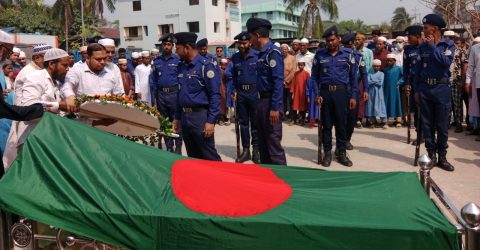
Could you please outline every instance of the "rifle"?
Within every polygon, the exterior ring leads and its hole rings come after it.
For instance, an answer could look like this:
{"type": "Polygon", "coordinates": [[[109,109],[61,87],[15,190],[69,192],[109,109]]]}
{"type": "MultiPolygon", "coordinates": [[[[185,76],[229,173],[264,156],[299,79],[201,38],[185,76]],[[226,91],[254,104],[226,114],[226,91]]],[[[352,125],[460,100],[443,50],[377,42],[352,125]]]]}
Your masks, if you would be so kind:
{"type": "Polygon", "coordinates": [[[236,99],[233,103],[234,105],[234,109],[235,125],[236,141],[237,159],[239,159],[241,153],[240,150],[240,134],[239,121],[237,109],[237,103],[236,99]]]}
{"type": "Polygon", "coordinates": [[[322,130],[321,113],[321,104],[319,104],[318,107],[318,153],[317,158],[318,156],[317,163],[319,165],[320,165],[322,161],[323,156],[322,155],[322,130]]]}
{"type": "Polygon", "coordinates": [[[422,139],[422,129],[421,118],[421,114],[419,105],[417,105],[418,120],[417,131],[417,135],[415,153],[414,166],[418,166],[418,162],[420,150],[420,147],[422,139]]]}
{"type": "Polygon", "coordinates": [[[411,134],[410,127],[411,121],[410,104],[410,91],[408,91],[407,100],[407,120],[406,118],[407,124],[407,143],[410,144],[411,138],[411,134]]]}

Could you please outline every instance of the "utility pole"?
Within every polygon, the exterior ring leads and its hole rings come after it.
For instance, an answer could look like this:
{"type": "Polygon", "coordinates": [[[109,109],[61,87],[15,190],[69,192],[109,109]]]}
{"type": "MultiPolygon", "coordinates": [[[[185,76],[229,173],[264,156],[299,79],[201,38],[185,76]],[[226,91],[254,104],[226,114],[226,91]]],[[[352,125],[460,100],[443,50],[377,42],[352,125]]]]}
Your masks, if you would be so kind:
{"type": "Polygon", "coordinates": [[[82,25],[81,29],[82,35],[82,46],[86,45],[85,44],[84,23],[84,0],[79,1],[81,2],[81,19],[82,25]]]}

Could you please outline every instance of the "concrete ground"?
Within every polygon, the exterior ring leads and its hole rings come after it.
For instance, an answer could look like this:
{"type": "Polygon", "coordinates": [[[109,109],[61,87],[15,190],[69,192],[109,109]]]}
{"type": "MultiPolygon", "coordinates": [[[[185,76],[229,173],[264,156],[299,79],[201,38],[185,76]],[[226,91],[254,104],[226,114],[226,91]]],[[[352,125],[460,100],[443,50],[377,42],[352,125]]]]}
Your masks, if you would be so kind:
{"type": "MultiPolygon", "coordinates": [[[[347,152],[354,164],[351,168],[345,167],[334,161],[329,169],[316,164],[317,154],[317,127],[311,128],[296,126],[289,126],[283,122],[283,135],[282,144],[285,148],[288,165],[325,169],[332,171],[361,171],[384,172],[399,171],[418,172],[419,168],[413,166],[415,147],[406,143],[407,128],[370,129],[366,128],[356,129],[352,141],[355,149],[347,152]]],[[[438,168],[434,168],[431,173],[433,178],[459,210],[469,202],[474,202],[480,206],[480,142],[475,141],[476,136],[468,136],[464,133],[454,133],[453,129],[449,129],[449,144],[448,159],[456,168],[454,172],[447,172],[438,168]]],[[[215,131],[216,148],[224,161],[232,162],[236,156],[236,144],[234,124],[228,126],[216,126],[215,131]]],[[[424,145],[421,146],[421,154],[426,152],[424,145]]],[[[412,130],[412,141],[416,136],[416,132],[412,130]]]]}

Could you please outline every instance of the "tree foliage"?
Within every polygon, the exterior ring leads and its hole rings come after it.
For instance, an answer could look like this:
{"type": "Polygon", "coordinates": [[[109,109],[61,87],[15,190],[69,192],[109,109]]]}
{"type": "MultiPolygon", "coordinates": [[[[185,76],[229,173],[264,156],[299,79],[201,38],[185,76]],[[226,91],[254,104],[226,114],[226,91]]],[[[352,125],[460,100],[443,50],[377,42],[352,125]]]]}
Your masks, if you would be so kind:
{"type": "Polygon", "coordinates": [[[367,25],[365,25],[363,21],[359,19],[355,20],[347,20],[339,22],[337,25],[338,30],[340,34],[353,33],[355,32],[366,33],[369,29],[367,25]]]}
{"type": "MultiPolygon", "coordinates": [[[[336,20],[339,16],[339,12],[337,4],[337,0],[317,0],[317,4],[322,12],[326,13],[330,18],[332,20],[336,20]]],[[[299,8],[303,8],[307,2],[306,0],[282,0],[285,2],[283,3],[288,3],[287,11],[288,10],[292,12],[294,12],[292,11],[299,8]]],[[[320,21],[320,26],[321,24],[320,30],[322,30],[323,32],[324,28],[323,23],[320,16],[321,23],[320,21]]]]}
{"type": "Polygon", "coordinates": [[[56,21],[49,17],[49,15],[45,15],[44,11],[49,10],[47,6],[26,5],[22,7],[16,6],[8,8],[4,8],[0,9],[0,27],[10,27],[14,26],[17,33],[40,33],[52,35],[58,35],[62,33],[61,27],[56,21]]]}
{"type": "Polygon", "coordinates": [[[391,20],[391,29],[397,31],[406,29],[412,23],[413,17],[410,16],[407,12],[405,8],[406,7],[399,7],[395,9],[393,13],[394,15],[391,20]]]}

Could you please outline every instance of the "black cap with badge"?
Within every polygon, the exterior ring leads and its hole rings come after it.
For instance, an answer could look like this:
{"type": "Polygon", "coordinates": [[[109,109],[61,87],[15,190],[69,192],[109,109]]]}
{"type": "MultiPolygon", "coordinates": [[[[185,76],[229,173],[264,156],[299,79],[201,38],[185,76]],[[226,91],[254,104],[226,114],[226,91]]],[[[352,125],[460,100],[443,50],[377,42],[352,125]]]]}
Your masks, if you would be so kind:
{"type": "Polygon", "coordinates": [[[249,33],[247,32],[243,32],[239,33],[236,37],[235,35],[234,40],[242,41],[249,40],[250,40],[251,37],[249,33]]]}
{"type": "Polygon", "coordinates": [[[333,35],[338,36],[338,30],[336,25],[333,26],[324,31],[323,36],[321,37],[326,38],[333,35]]]}
{"type": "Polygon", "coordinates": [[[196,44],[197,49],[199,47],[203,47],[208,45],[208,39],[206,38],[202,38],[204,39],[200,39],[196,44]]]}
{"type": "Polygon", "coordinates": [[[355,42],[355,37],[356,37],[355,33],[351,33],[344,35],[341,40],[342,44],[347,45],[353,45],[355,42]]]}
{"type": "Polygon", "coordinates": [[[422,21],[423,24],[428,24],[439,27],[441,29],[446,27],[446,23],[445,21],[440,15],[431,13],[425,16],[422,21]]]}
{"type": "Polygon", "coordinates": [[[167,42],[174,43],[175,38],[173,33],[167,33],[163,35],[159,38],[159,42],[167,42]]]}
{"type": "Polygon", "coordinates": [[[407,36],[412,35],[416,36],[421,35],[422,31],[423,31],[423,27],[419,25],[412,25],[414,26],[410,26],[405,29],[405,35],[407,36]]]}
{"type": "Polygon", "coordinates": [[[185,44],[189,44],[193,46],[194,46],[197,38],[197,36],[195,33],[191,32],[181,32],[174,34],[174,35],[176,42],[176,44],[181,44],[179,45],[185,44]]]}
{"type": "Polygon", "coordinates": [[[248,32],[252,33],[256,31],[260,28],[265,28],[269,30],[271,30],[272,26],[271,22],[269,20],[260,18],[252,17],[247,20],[246,24],[248,32]]]}

